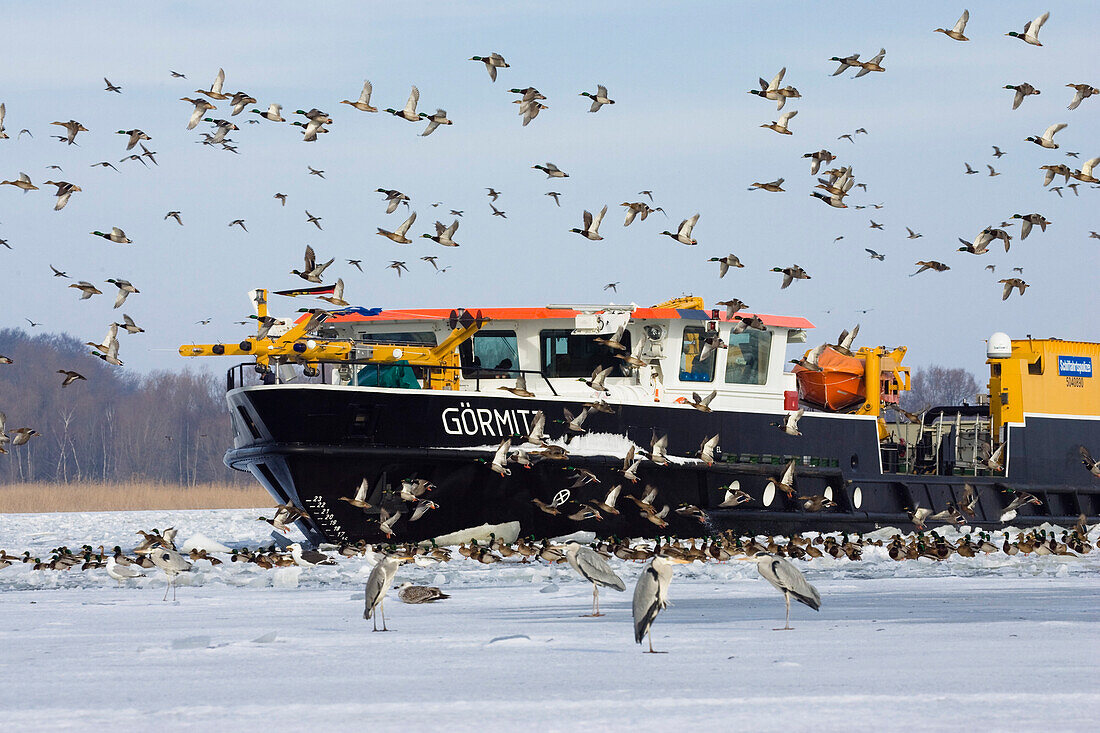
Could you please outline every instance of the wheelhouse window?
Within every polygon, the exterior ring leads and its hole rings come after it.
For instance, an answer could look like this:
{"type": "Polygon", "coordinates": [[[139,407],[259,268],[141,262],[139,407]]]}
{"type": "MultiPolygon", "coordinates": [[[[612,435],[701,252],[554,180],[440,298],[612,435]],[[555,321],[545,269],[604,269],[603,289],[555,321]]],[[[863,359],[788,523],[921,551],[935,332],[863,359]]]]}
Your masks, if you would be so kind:
{"type": "MultiPolygon", "coordinates": [[[[356,383],[362,386],[380,386],[410,388],[419,388],[419,381],[429,376],[427,368],[416,366],[402,366],[409,362],[399,359],[394,365],[388,368],[367,365],[359,370],[356,383]]],[[[414,346],[437,346],[436,334],[431,331],[413,331],[411,332],[360,332],[357,337],[360,342],[414,346]]]]}
{"type": "Polygon", "coordinates": [[[681,354],[679,377],[681,381],[694,382],[712,382],[714,377],[716,360],[715,352],[711,351],[706,359],[700,359],[703,343],[704,328],[695,326],[689,326],[684,329],[681,354]]]}
{"type": "Polygon", "coordinates": [[[767,381],[772,336],[771,332],[749,329],[739,334],[730,334],[727,340],[728,345],[726,359],[725,382],[729,384],[739,384],[762,385],[767,381]]]}
{"type": "Polygon", "coordinates": [[[516,332],[511,330],[480,330],[470,339],[459,346],[459,351],[463,376],[467,378],[507,378],[521,368],[519,362],[516,332]]]}
{"type": "MultiPolygon", "coordinates": [[[[540,332],[540,354],[541,370],[546,377],[589,377],[597,367],[606,368],[612,366],[626,367],[625,363],[614,355],[630,352],[631,346],[630,332],[625,330],[621,342],[627,351],[621,352],[597,342],[595,336],[574,334],[568,328],[558,330],[544,330],[540,332]]],[[[613,376],[626,373],[621,369],[612,373],[613,376]]]]}

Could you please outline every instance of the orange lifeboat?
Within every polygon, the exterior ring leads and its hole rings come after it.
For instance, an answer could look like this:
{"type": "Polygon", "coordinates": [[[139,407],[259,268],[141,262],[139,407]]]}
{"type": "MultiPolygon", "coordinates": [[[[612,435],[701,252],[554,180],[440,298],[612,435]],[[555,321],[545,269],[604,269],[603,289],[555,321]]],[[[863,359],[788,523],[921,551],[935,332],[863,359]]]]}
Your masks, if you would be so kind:
{"type": "Polygon", "coordinates": [[[863,359],[843,354],[830,347],[826,347],[818,359],[819,370],[812,370],[797,364],[793,369],[797,382],[800,400],[816,407],[832,411],[840,411],[866,400],[865,378],[865,365],[863,359]]]}

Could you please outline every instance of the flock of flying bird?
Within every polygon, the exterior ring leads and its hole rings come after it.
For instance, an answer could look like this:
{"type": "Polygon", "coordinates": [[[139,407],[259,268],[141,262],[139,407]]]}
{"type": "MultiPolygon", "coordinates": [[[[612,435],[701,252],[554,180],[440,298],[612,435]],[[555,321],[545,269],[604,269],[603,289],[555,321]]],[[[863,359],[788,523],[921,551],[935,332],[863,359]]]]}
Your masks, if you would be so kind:
{"type": "MultiPolygon", "coordinates": [[[[990,243],[1000,239],[1008,253],[1012,238],[1006,229],[1019,221],[1021,225],[1020,241],[1024,241],[1036,225],[1044,232],[1051,222],[1039,213],[1016,213],[999,224],[986,226],[970,241],[960,238],[959,251],[977,255],[987,254],[990,243]]],[[[867,189],[866,184],[856,183],[852,166],[826,170],[810,195],[834,208],[848,208],[844,198],[857,186],[867,189]]],[[[1076,171],[1062,162],[1043,165],[1045,187],[1059,175],[1076,196],[1079,183],[1100,184],[1093,171],[1100,161],[1098,157],[1084,161],[1076,171]]],[[[783,109],[788,99],[798,99],[802,96],[794,86],[782,86],[786,71],[783,67],[770,82],[759,79],[760,89],[748,90],[752,94],[777,102],[777,110],[783,109]]],[[[872,72],[885,72],[883,64],[887,51],[883,48],[869,61],[859,61],[859,54],[830,58],[840,64],[832,76],[840,75],[851,69],[858,69],[854,76],[858,78],[872,72]]],[[[1034,46],[1043,46],[1038,37],[1040,30],[1049,17],[1048,12],[1025,24],[1021,32],[1010,32],[1006,34],[1034,46]]],[[[1051,124],[1041,135],[1029,136],[1023,139],[1050,151],[1060,148],[1053,138],[1056,133],[1067,127],[1066,123],[1051,124]]],[[[810,161],[812,175],[818,175],[822,165],[830,165],[839,157],[825,148],[802,156],[810,161]]],[[[956,41],[965,42],[971,40],[964,34],[970,13],[965,9],[952,29],[938,28],[934,30],[956,41]]],[[[1074,111],[1082,102],[1100,91],[1088,83],[1068,83],[1075,92],[1067,108],[1074,111]]],[[[1006,300],[1016,289],[1022,296],[1029,285],[1022,278],[1013,276],[998,281],[1003,287],[1001,300],[1006,300]]],[[[793,135],[788,122],[797,115],[797,110],[788,110],[778,120],[760,126],[785,135],[793,135]]],[[[1017,109],[1025,97],[1041,93],[1032,84],[1023,82],[1004,87],[1016,92],[1012,109],[1017,109]]],[[[787,268],[772,268],[784,276],[782,288],[788,287],[794,280],[811,278],[801,266],[795,265],[787,268]]],[[[952,268],[940,260],[929,259],[915,262],[918,268],[911,276],[928,270],[942,272],[952,268]]],[[[784,178],[768,182],[754,182],[749,190],[760,190],[775,193],[784,192],[784,178]]],[[[726,258],[714,258],[721,266],[720,276],[724,276],[728,266],[741,266],[737,257],[731,254],[726,258]]],[[[854,135],[868,134],[864,127],[837,137],[855,143],[854,135]]],[[[864,248],[873,260],[884,261],[886,255],[870,248],[864,248]]],[[[907,227],[908,239],[917,239],[924,236],[907,227]]],[[[885,226],[870,219],[870,229],[882,231],[885,226]]],[[[993,145],[994,157],[999,158],[1007,154],[993,145]]],[[[965,174],[970,175],[979,173],[965,162],[965,174]]],[[[1002,175],[989,164],[989,176],[1002,175]]],[[[1056,186],[1052,190],[1062,197],[1062,187],[1056,186]]],[[[997,265],[989,264],[985,268],[994,273],[997,265]]],[[[1089,237],[1100,238],[1098,232],[1091,232],[1089,237]]],[[[1079,153],[1071,152],[1067,156],[1077,158],[1079,153]]],[[[874,204],[872,208],[881,209],[882,204],[874,204]]],[[[1022,267],[1013,271],[1022,274],[1022,267]]],[[[856,209],[868,208],[857,204],[856,209]]]]}
{"type": "MultiPolygon", "coordinates": [[[[247,112],[251,124],[286,124],[282,105],[270,102],[265,110],[248,91],[227,91],[225,70],[221,68],[209,86],[179,99],[192,107],[185,126],[189,131],[204,122],[211,126],[200,142],[237,153],[229,134],[242,128],[232,119],[247,112]],[[224,102],[229,112],[222,117],[209,116],[224,102]]],[[[452,222],[434,221],[434,234],[409,235],[417,217],[408,194],[397,190],[378,188],[385,197],[387,215],[403,205],[410,210],[406,218],[394,228],[377,227],[377,234],[399,245],[410,245],[423,238],[447,248],[460,246],[456,238],[463,210],[451,209],[452,222]]],[[[848,208],[847,197],[855,187],[868,188],[856,180],[852,165],[822,169],[842,157],[825,148],[804,154],[818,182],[811,195],[833,208],[848,208]]],[[[409,123],[425,123],[421,137],[453,124],[442,107],[430,114],[419,110],[420,90],[413,85],[403,108],[382,108],[372,105],[373,85],[366,79],[357,98],[339,101],[360,113],[385,113],[409,123]]],[[[959,252],[986,255],[992,242],[1001,241],[1007,253],[1013,238],[1007,227],[1021,223],[1019,241],[1025,241],[1035,225],[1044,232],[1052,222],[1039,213],[1015,213],[998,224],[985,225],[971,238],[960,238],[959,252]]],[[[1079,183],[1100,184],[1094,173],[1100,158],[1090,158],[1075,169],[1061,162],[1043,165],[1045,187],[1061,176],[1065,185],[1052,188],[1060,195],[1068,187],[1076,196],[1079,183]]],[[[290,126],[298,128],[304,142],[314,142],[330,131],[335,119],[328,113],[315,107],[295,110],[290,126]]],[[[785,83],[785,67],[768,82],[762,79],[752,94],[776,103],[777,111],[803,96],[796,87],[785,83]]],[[[886,72],[886,48],[862,62],[858,53],[830,58],[838,64],[833,77],[855,69],[854,78],[886,72]]],[[[145,146],[153,137],[137,128],[115,132],[125,137],[126,156],[119,161],[158,165],[155,152],[145,146]],[[130,152],[140,145],[141,154],[130,152]]],[[[532,86],[511,88],[524,127],[548,107],[546,96],[532,86]]],[[[126,315],[101,343],[89,342],[96,357],[120,367],[117,327],[125,327],[129,334],[143,331],[126,315]]],[[[625,227],[658,211],[667,216],[663,207],[653,205],[652,191],[639,191],[650,200],[623,201],[625,227]]],[[[609,208],[605,205],[595,214],[585,209],[579,226],[569,230],[590,241],[601,241],[600,226],[609,208]]],[[[325,269],[336,260],[318,261],[312,247],[306,247],[305,268],[290,271],[308,282],[322,285],[325,269]]],[[[675,229],[659,232],[680,244],[691,247],[699,244],[693,233],[701,215],[697,213],[683,219],[675,229]]],[[[1039,33],[1050,16],[1047,12],[1006,35],[1040,47],[1039,33]]],[[[43,184],[55,186],[55,211],[61,211],[82,188],[72,182],[49,180],[43,184]]],[[[80,121],[54,121],[65,133],[53,136],[67,146],[77,145],[80,133],[93,134],[80,121]]],[[[484,65],[493,84],[499,71],[512,68],[500,53],[473,56],[468,60],[484,65]]],[[[1025,139],[1051,151],[1060,148],[1053,136],[1068,125],[1057,123],[1025,139]]],[[[616,103],[602,83],[593,91],[579,92],[590,102],[589,113],[616,103]]],[[[1013,276],[1000,279],[1003,300],[1016,290],[1022,295],[1030,285],[1022,278],[1022,268],[1014,268],[1013,276]]],[[[934,29],[956,42],[970,42],[965,33],[971,15],[965,10],[952,28],[934,29]]],[[[115,309],[140,290],[125,278],[117,277],[105,281],[116,288],[115,309]]],[[[796,264],[770,270],[782,275],[781,289],[812,276],[796,264]]],[[[1074,94],[1067,109],[1073,110],[1100,90],[1086,83],[1068,83],[1074,94]]],[[[798,110],[786,110],[777,120],[760,126],[783,135],[794,135],[790,125],[798,110]]],[[[1013,109],[1041,91],[1026,81],[1005,86],[1014,92],[1013,109]]],[[[116,244],[134,244],[121,227],[112,225],[109,231],[92,230],[91,234],[116,244]]],[[[337,306],[347,305],[342,277],[322,297],[337,306]]],[[[82,279],[71,285],[84,301],[102,293],[96,284],[82,279]]],[[[927,271],[942,272],[952,268],[938,259],[917,260],[914,275],[927,271]]],[[[26,192],[39,189],[28,174],[21,172],[11,180],[0,181],[26,192]]],[[[553,162],[530,166],[555,181],[570,175],[553,162]]],[[[733,253],[708,259],[719,264],[722,278],[730,267],[745,267],[733,253]]],[[[753,183],[750,190],[782,193],[784,178],[753,183]]],[[[508,214],[496,205],[501,192],[487,188],[492,216],[506,218],[508,214]]],[[[394,259],[386,266],[399,276],[410,269],[408,259],[394,259]]],[[[305,220],[323,232],[322,218],[305,209],[305,220]]],[[[124,88],[104,77],[104,92],[122,94],[124,88]]],[[[419,257],[441,273],[450,268],[438,266],[436,254],[419,257]]],[[[0,102],[0,140],[9,137],[4,126],[6,107],[0,102]]],[[[182,211],[172,209],[163,217],[183,226],[182,211]]],[[[851,141],[868,130],[861,128],[837,138],[851,141]]],[[[246,220],[238,217],[227,224],[247,232],[246,220]]],[[[867,247],[871,259],[882,261],[887,255],[867,247]]],[[[51,265],[54,277],[69,278],[68,273],[51,265]]],[[[309,167],[309,174],[323,179],[326,171],[309,167]]],[[[362,260],[348,259],[347,264],[362,271],[362,260]]],[[[288,195],[276,192],[273,196],[285,207],[288,195]]],[[[104,160],[92,165],[117,169],[114,163],[104,160]]],[[[560,207],[560,191],[546,192],[560,207]]],[[[907,227],[908,240],[924,236],[907,227]]],[[[871,219],[870,228],[881,231],[885,226],[871,219]]],[[[172,78],[186,79],[186,75],[170,70],[172,78]]],[[[996,158],[1007,154],[994,145],[996,158]]],[[[966,174],[978,173],[966,162],[966,174]]],[[[989,165],[991,177],[1001,174],[989,165]]],[[[23,128],[15,137],[31,132],[23,128]]],[[[996,264],[985,266],[995,272],[996,264]]]]}

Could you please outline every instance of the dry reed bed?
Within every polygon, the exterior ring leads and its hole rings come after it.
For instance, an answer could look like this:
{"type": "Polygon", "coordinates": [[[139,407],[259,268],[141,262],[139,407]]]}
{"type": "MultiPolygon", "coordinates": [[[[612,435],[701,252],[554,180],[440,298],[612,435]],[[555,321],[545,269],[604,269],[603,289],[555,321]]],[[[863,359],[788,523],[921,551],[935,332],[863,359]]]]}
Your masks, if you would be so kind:
{"type": "Polygon", "coordinates": [[[89,482],[63,484],[53,483],[28,483],[0,485],[0,513],[30,513],[53,512],[246,508],[272,506],[273,501],[269,494],[258,485],[204,484],[189,486],[136,482],[106,484],[89,482]]]}

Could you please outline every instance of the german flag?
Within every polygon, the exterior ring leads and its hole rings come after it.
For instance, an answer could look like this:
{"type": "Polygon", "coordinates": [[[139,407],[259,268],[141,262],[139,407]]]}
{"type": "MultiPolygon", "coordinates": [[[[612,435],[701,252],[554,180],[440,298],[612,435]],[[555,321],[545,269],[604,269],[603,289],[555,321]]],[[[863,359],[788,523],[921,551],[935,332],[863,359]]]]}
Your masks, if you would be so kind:
{"type": "Polygon", "coordinates": [[[280,291],[275,291],[275,295],[291,297],[325,295],[330,295],[334,293],[335,285],[322,286],[311,288],[295,289],[280,291]]]}

